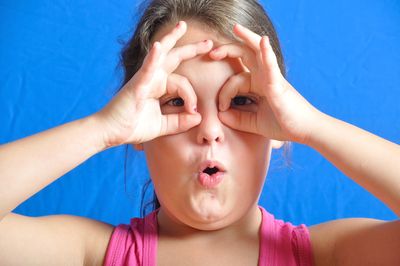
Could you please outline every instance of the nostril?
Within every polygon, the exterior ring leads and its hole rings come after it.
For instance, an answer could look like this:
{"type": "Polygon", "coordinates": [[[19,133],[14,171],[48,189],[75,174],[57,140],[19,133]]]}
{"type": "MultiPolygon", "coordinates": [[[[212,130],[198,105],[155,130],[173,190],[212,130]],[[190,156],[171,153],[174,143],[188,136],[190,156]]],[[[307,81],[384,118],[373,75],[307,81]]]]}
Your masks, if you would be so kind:
{"type": "MultiPolygon", "coordinates": [[[[210,141],[214,139],[210,138],[212,139],[204,138],[203,137],[203,140],[205,143],[210,142],[212,142],[210,141]]],[[[213,140],[217,142],[220,140],[220,137],[217,137],[213,140]]]]}
{"type": "Polygon", "coordinates": [[[218,125],[214,123],[209,123],[211,124],[201,122],[197,128],[196,127],[197,135],[197,140],[199,144],[201,144],[222,143],[224,140],[224,130],[223,125],[218,125]]]}

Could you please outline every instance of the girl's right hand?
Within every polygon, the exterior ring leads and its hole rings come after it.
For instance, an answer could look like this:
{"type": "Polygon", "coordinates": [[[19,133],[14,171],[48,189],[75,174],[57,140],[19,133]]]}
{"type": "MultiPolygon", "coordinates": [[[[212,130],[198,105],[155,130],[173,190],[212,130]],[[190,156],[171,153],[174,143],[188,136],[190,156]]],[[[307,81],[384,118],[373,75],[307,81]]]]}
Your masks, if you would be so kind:
{"type": "Polygon", "coordinates": [[[100,121],[104,130],[104,142],[107,148],[128,143],[135,144],[142,143],[164,135],[181,133],[199,124],[202,118],[196,111],[197,98],[194,91],[189,82],[185,77],[172,73],[181,62],[209,52],[213,45],[210,40],[174,48],[178,40],[185,34],[187,27],[185,22],[180,21],[174,29],[162,38],[160,42],[155,42],[145,59],[142,66],[132,78],[106,106],[93,115],[100,121]],[[166,94],[182,98],[187,112],[163,115],[160,108],[159,98],[166,94]]]}

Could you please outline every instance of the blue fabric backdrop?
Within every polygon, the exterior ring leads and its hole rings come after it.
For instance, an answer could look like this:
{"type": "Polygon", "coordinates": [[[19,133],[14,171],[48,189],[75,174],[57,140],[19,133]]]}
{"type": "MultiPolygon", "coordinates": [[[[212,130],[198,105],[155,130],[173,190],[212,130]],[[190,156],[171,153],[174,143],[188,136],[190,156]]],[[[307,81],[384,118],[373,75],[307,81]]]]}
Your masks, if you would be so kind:
{"type": "MultiPolygon", "coordinates": [[[[34,134],[93,113],[103,107],[111,98],[121,81],[121,69],[117,66],[121,47],[119,40],[128,40],[137,19],[138,2],[125,0],[112,1],[100,0],[79,1],[65,0],[0,0],[0,140],[1,144],[34,134]]],[[[400,107],[399,103],[400,71],[400,2],[396,0],[356,0],[350,1],[288,0],[284,1],[271,0],[262,1],[274,22],[280,37],[288,69],[288,79],[311,103],[321,110],[340,119],[347,121],[396,143],[400,143],[400,107]]],[[[260,203],[277,217],[297,224],[302,223],[310,225],[333,219],[347,217],[370,217],[382,219],[395,219],[395,215],[382,203],[345,176],[314,150],[305,146],[294,144],[292,148],[291,167],[286,167],[279,153],[275,154],[260,203]]],[[[125,148],[121,146],[103,152],[91,158],[17,207],[15,212],[32,216],[55,214],[69,214],[85,216],[113,224],[128,223],[130,218],[139,215],[141,186],[149,178],[143,154],[129,150],[126,186],[124,179],[125,148]]]]}

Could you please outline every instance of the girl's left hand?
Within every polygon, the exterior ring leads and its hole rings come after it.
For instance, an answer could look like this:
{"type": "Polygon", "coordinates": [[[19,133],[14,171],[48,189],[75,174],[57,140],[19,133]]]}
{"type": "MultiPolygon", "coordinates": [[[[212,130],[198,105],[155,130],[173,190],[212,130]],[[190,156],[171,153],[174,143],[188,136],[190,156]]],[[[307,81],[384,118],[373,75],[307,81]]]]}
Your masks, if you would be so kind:
{"type": "Polygon", "coordinates": [[[312,128],[318,121],[320,112],[302,97],[286,80],[280,71],[276,57],[269,42],[269,37],[262,37],[242,26],[236,25],[234,28],[234,34],[243,41],[243,44],[229,44],[223,45],[215,49],[210,52],[210,57],[215,60],[220,60],[226,58],[235,58],[241,61],[246,71],[233,76],[227,81],[221,90],[219,96],[219,106],[220,112],[219,117],[221,121],[232,128],[261,135],[271,139],[287,141],[293,141],[306,144],[312,133],[312,128]],[[237,109],[229,108],[233,98],[239,96],[245,96],[251,94],[258,96],[257,103],[258,107],[256,111],[242,111],[237,109]]]}

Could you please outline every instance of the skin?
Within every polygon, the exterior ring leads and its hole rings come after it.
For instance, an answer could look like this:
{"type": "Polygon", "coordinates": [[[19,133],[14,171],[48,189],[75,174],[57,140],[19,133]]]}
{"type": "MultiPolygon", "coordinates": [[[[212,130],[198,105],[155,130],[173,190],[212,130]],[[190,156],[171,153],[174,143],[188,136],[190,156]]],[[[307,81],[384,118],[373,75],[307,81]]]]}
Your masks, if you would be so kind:
{"type": "MultiPolygon", "coordinates": [[[[221,121],[219,106],[222,89],[229,81],[231,77],[244,71],[243,66],[236,60],[227,58],[216,62],[206,54],[182,62],[170,76],[174,76],[166,86],[181,88],[185,87],[185,91],[192,91],[193,99],[186,99],[185,103],[194,102],[201,119],[197,125],[182,133],[162,136],[135,146],[139,150],[144,150],[148,167],[161,206],[158,216],[158,260],[178,266],[177,261],[171,260],[171,254],[178,252],[179,261],[196,261],[208,265],[220,264],[241,265],[252,265],[257,263],[259,248],[259,229],[262,217],[258,205],[258,201],[269,165],[272,147],[278,148],[283,144],[260,135],[231,128],[221,121]],[[197,179],[200,163],[208,159],[217,160],[225,165],[226,171],[223,181],[215,189],[206,189],[200,186],[197,179]],[[218,253],[219,261],[209,254],[218,253]],[[246,160],[236,154],[246,155],[246,160]],[[188,254],[186,259],[181,254],[188,254]],[[231,256],[233,251],[237,256],[231,256]]],[[[176,43],[175,47],[182,47],[208,39],[212,41],[213,49],[232,41],[208,30],[194,21],[189,21],[185,35],[176,43]]],[[[160,98],[160,109],[163,115],[182,114],[187,110],[177,89],[172,93],[167,93],[160,98]]],[[[259,96],[253,93],[244,93],[240,95],[251,97],[244,102],[231,105],[231,109],[255,113],[259,109],[258,102],[254,101],[259,96]]],[[[170,25],[161,29],[154,37],[153,42],[160,41],[175,27],[170,25]]]]}
{"type": "MultiPolygon", "coordinates": [[[[199,237],[205,244],[207,239],[218,240],[233,234],[240,235],[244,227],[255,244],[259,241],[257,234],[261,221],[256,205],[264,181],[263,176],[267,172],[272,145],[278,147],[283,143],[272,140],[292,141],[308,145],[318,151],[349,177],[382,200],[398,214],[400,199],[396,184],[400,154],[398,146],[351,125],[322,113],[305,100],[281,75],[267,36],[262,37],[237,24],[233,31],[243,42],[239,44],[224,40],[194,23],[186,36],[178,41],[177,46],[211,37],[215,45],[208,55],[211,59],[231,66],[230,71],[219,64],[216,70],[208,60],[193,59],[181,64],[175,72],[187,78],[189,82],[181,82],[181,88],[190,83],[198,98],[186,99],[184,110],[190,111],[191,104],[198,103],[201,120],[186,132],[173,136],[160,137],[135,147],[145,151],[156,192],[162,206],[158,217],[162,235],[199,237]],[[220,146],[217,156],[223,153],[225,159],[235,160],[230,154],[242,154],[247,151],[245,167],[251,165],[247,171],[257,171],[251,176],[254,183],[250,185],[237,174],[241,169],[234,168],[234,163],[227,165],[232,168],[231,182],[222,182],[221,188],[210,194],[195,189],[193,182],[195,169],[174,164],[175,160],[189,161],[197,155],[193,150],[206,147],[213,151],[213,146],[220,146]],[[230,100],[237,95],[258,95],[256,107],[244,110],[230,106],[230,100]],[[253,166],[258,161],[254,157],[268,162],[257,170],[253,166]],[[165,182],[165,173],[169,173],[174,182],[165,182]],[[207,72],[206,79],[198,78],[198,73],[207,72]],[[240,202],[238,207],[232,208],[229,202],[240,202]],[[256,149],[245,149],[243,142],[256,149]],[[235,194],[235,189],[240,189],[244,194],[235,194]],[[223,148],[229,142],[229,153],[223,148]],[[181,144],[177,150],[174,142],[181,144]],[[185,189],[175,189],[175,184],[185,189]],[[220,229],[209,234],[211,229],[220,229]],[[176,170],[178,174],[174,176],[172,170],[176,170]],[[264,144],[258,146],[253,143],[264,144]],[[229,193],[224,194],[226,188],[229,193]]],[[[337,220],[309,227],[315,265],[362,265],[378,262],[382,265],[395,265],[400,259],[396,254],[398,243],[391,237],[399,234],[398,222],[389,222],[363,218],[337,220]]],[[[176,108],[160,104],[167,117],[176,108]]],[[[155,39],[164,42],[162,35],[168,33],[168,28],[157,33],[155,39]]]]}
{"type": "MultiPolygon", "coordinates": [[[[194,91],[197,98],[197,109],[202,121],[196,126],[181,134],[163,136],[136,146],[137,149],[144,149],[151,177],[159,200],[162,206],[158,215],[160,231],[170,235],[188,235],[206,233],[201,231],[219,230],[219,235],[224,234],[228,235],[249,228],[252,233],[256,232],[261,220],[261,214],[257,206],[258,199],[265,180],[265,176],[268,169],[272,145],[271,140],[262,136],[233,129],[225,125],[219,118],[218,99],[221,89],[230,77],[243,71],[242,67],[236,61],[228,59],[217,61],[211,60],[208,54],[181,63],[174,73],[188,80],[188,84],[194,91]],[[198,185],[197,177],[200,163],[207,159],[217,160],[225,165],[227,172],[221,184],[214,189],[206,189],[198,185]],[[247,156],[245,160],[236,154],[247,156]]],[[[202,41],[208,39],[212,40],[215,47],[232,42],[210,31],[206,31],[197,22],[188,22],[188,29],[185,35],[177,42],[176,46],[181,46],[202,41]]],[[[160,98],[161,111],[165,114],[184,112],[184,105],[171,101],[179,96],[175,94],[167,95],[160,98]]],[[[247,99],[245,104],[232,106],[238,110],[254,112],[258,108],[257,104],[247,99]]],[[[171,25],[158,31],[153,40],[158,41],[175,26],[171,25]]]]}
{"type": "MultiPolygon", "coordinates": [[[[322,113],[309,104],[282,76],[267,37],[262,37],[238,25],[232,30],[242,43],[231,43],[200,26],[189,22],[191,31],[186,35],[187,25],[181,21],[176,28],[158,32],[154,44],[139,71],[103,109],[91,116],[0,146],[0,262],[5,265],[25,265],[27,260],[37,265],[101,265],[114,227],[94,220],[68,215],[54,215],[42,217],[25,217],[10,212],[23,201],[95,154],[111,147],[129,143],[146,152],[155,188],[163,209],[159,216],[160,226],[157,260],[164,265],[196,264],[205,265],[256,265],[258,260],[260,212],[255,208],[268,166],[271,148],[280,146],[281,142],[272,140],[292,141],[308,145],[320,153],[348,177],[377,197],[400,216],[400,193],[399,180],[400,150],[399,146],[354,126],[322,113]],[[202,161],[204,156],[214,156],[227,166],[227,176],[217,189],[205,191],[195,186],[193,182],[197,159],[202,161]],[[257,104],[228,105],[236,95],[254,96],[257,104]],[[169,101],[168,95],[184,99],[184,106],[175,105],[179,100],[169,101]],[[190,42],[212,37],[213,41],[190,42]],[[26,246],[21,257],[21,242],[26,246]],[[196,77],[202,73],[207,73],[203,79],[196,77]]],[[[384,221],[362,218],[354,218],[327,222],[309,228],[315,265],[400,265],[400,221],[384,221]]]]}

